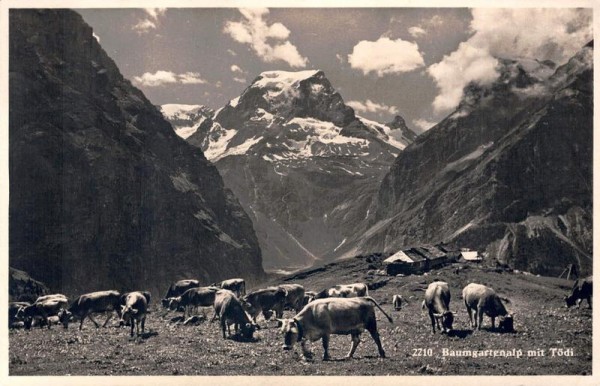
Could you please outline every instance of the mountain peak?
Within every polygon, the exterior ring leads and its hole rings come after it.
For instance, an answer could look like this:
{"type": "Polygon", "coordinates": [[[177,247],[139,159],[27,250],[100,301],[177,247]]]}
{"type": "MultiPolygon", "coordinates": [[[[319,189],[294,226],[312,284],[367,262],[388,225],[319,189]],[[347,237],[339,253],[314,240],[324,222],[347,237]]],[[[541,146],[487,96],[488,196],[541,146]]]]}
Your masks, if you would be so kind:
{"type": "Polygon", "coordinates": [[[293,72],[287,71],[270,71],[262,72],[254,81],[251,87],[270,88],[276,87],[277,88],[291,87],[304,80],[320,75],[324,77],[323,71],[319,70],[305,70],[303,71],[297,71],[293,72]]]}

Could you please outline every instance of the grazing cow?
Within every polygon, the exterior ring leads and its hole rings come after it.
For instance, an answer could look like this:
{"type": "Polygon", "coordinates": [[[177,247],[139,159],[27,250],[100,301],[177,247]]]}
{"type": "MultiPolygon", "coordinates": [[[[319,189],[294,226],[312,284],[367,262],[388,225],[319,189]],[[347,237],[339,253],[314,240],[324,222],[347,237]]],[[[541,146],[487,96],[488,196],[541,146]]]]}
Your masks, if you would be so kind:
{"type": "MultiPolygon", "coordinates": [[[[64,312],[61,316],[61,322],[67,329],[71,314],[81,320],[79,328],[81,330],[86,317],[90,319],[98,329],[99,325],[92,316],[93,313],[101,313],[112,311],[116,312],[117,316],[121,316],[120,299],[120,292],[113,290],[106,291],[102,291],[94,292],[82,295],[72,303],[67,312],[64,312]]],[[[112,312],[111,313],[102,326],[105,327],[108,321],[113,317],[112,312]]]]}
{"type": "Polygon", "coordinates": [[[395,294],[394,296],[393,294],[392,300],[393,306],[396,311],[401,310],[402,306],[403,299],[401,295],[395,294]]]}
{"type": "Polygon", "coordinates": [[[184,279],[186,280],[181,280],[174,283],[170,286],[165,296],[162,301],[162,306],[168,309],[170,298],[181,296],[184,292],[191,288],[195,288],[200,286],[199,281],[194,279],[184,279]]]}
{"type": "Polygon", "coordinates": [[[218,285],[220,288],[229,290],[235,293],[238,298],[242,296],[246,295],[245,282],[245,280],[241,278],[235,278],[231,279],[225,280],[218,285]]]}
{"type": "Polygon", "coordinates": [[[150,305],[151,297],[151,293],[148,291],[132,291],[132,292],[128,292],[121,294],[120,299],[120,305],[122,306],[126,304],[126,299],[129,294],[133,292],[137,292],[141,293],[145,298],[148,306],[150,305]]]}
{"type": "Polygon", "coordinates": [[[305,357],[311,356],[305,345],[307,340],[311,341],[322,340],[324,351],[323,360],[330,360],[328,349],[330,334],[345,335],[350,334],[352,338],[352,346],[346,358],[352,357],[360,341],[360,335],[364,329],[368,330],[377,346],[380,355],[383,359],[385,355],[378,333],[374,305],[393,323],[392,319],[379,305],[372,297],[358,297],[356,298],[331,298],[316,300],[310,303],[299,313],[291,319],[283,319],[281,331],[284,335],[283,350],[290,350],[296,342],[300,342],[305,357]]]}
{"type": "Polygon", "coordinates": [[[226,290],[220,290],[215,293],[214,307],[215,311],[215,315],[219,315],[221,323],[223,338],[226,339],[225,331],[227,330],[228,335],[231,336],[230,329],[232,323],[234,326],[235,332],[237,335],[239,329],[243,337],[247,339],[251,339],[255,330],[260,328],[253,322],[250,316],[243,308],[242,304],[232,291],[226,290]]]}
{"type": "Polygon", "coordinates": [[[268,287],[270,288],[256,290],[248,294],[242,298],[242,304],[244,308],[251,316],[254,322],[256,323],[256,318],[262,310],[265,320],[268,320],[272,315],[271,310],[276,312],[276,318],[281,318],[283,314],[283,310],[287,295],[287,291],[285,289],[276,287],[268,287]]]}
{"type": "Polygon", "coordinates": [[[18,322],[23,322],[23,317],[24,309],[32,304],[26,302],[9,302],[8,318],[9,328],[13,328],[16,327],[18,322]]]}
{"type": "Polygon", "coordinates": [[[289,307],[295,310],[296,313],[300,312],[304,305],[305,290],[303,286],[298,284],[282,284],[277,287],[284,290],[287,292],[284,307],[289,307]]]}
{"type": "Polygon", "coordinates": [[[68,302],[64,299],[60,298],[53,298],[55,299],[50,299],[43,302],[35,303],[22,309],[22,316],[25,322],[25,328],[30,329],[35,319],[41,319],[43,324],[40,324],[40,327],[45,324],[50,328],[50,324],[48,321],[49,317],[58,315],[60,312],[68,306],[68,302]]]}
{"type": "Polygon", "coordinates": [[[499,297],[493,289],[480,284],[472,283],[464,287],[462,294],[469,317],[472,329],[476,327],[480,330],[482,325],[483,315],[485,314],[491,318],[492,328],[495,329],[495,318],[499,316],[499,328],[509,332],[514,331],[513,324],[513,315],[508,313],[499,297]],[[471,312],[475,310],[477,319],[474,322],[471,312]]]}
{"type": "Polygon", "coordinates": [[[588,304],[588,308],[592,308],[591,298],[593,295],[593,282],[592,275],[583,279],[576,280],[572,289],[571,294],[565,297],[566,307],[568,308],[576,304],[579,309],[580,305],[583,300],[586,299],[588,304]]]}
{"type": "Polygon", "coordinates": [[[303,301],[303,306],[305,306],[314,300],[317,294],[316,292],[312,291],[305,291],[305,295],[303,301]]]}
{"type": "Polygon", "coordinates": [[[433,332],[434,334],[435,332],[436,323],[438,328],[444,333],[451,331],[454,318],[453,314],[449,309],[449,305],[451,298],[448,283],[440,281],[435,281],[429,285],[425,293],[425,299],[423,302],[423,308],[427,307],[432,326],[433,332]],[[442,327],[440,329],[440,318],[442,327]]]}
{"type": "Polygon", "coordinates": [[[141,329],[143,334],[145,327],[145,322],[148,304],[147,298],[142,292],[131,292],[126,295],[125,304],[121,306],[121,318],[125,324],[128,322],[131,326],[130,336],[134,336],[134,324],[136,327],[136,334],[139,335],[140,329],[140,321],[141,323],[141,329]]]}
{"type": "Polygon", "coordinates": [[[179,297],[172,298],[169,305],[169,309],[175,310],[181,307],[185,308],[183,318],[186,319],[187,315],[191,314],[191,308],[204,307],[211,307],[214,305],[215,297],[215,293],[218,289],[215,287],[200,287],[196,288],[191,288],[179,297]]]}
{"type": "Polygon", "coordinates": [[[362,283],[352,283],[354,284],[339,285],[326,289],[318,293],[315,297],[315,299],[320,299],[334,297],[350,298],[351,297],[363,297],[368,296],[368,288],[366,284],[362,283]]]}

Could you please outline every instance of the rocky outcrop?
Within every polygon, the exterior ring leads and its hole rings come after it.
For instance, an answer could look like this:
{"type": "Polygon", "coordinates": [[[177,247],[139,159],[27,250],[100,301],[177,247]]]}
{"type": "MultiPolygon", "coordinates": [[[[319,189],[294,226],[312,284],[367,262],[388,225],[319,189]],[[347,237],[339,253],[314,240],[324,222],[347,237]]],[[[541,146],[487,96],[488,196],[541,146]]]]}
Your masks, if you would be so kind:
{"type": "Polygon", "coordinates": [[[30,277],[26,272],[9,267],[9,301],[23,301],[32,303],[39,297],[49,293],[49,289],[45,284],[30,277]]]}
{"type": "Polygon", "coordinates": [[[231,192],[225,188],[217,170],[200,152],[179,138],[157,109],[123,76],[92,35],[92,30],[74,11],[21,9],[10,11],[10,209],[10,265],[25,270],[54,290],[70,294],[112,288],[120,290],[147,289],[161,294],[173,280],[192,277],[207,283],[233,276],[242,276],[252,283],[262,278],[261,253],[250,220],[231,192]]]}
{"type": "Polygon", "coordinates": [[[492,258],[520,269],[543,274],[559,274],[570,262],[578,265],[580,273],[590,272],[592,263],[592,135],[593,129],[592,48],[587,46],[564,65],[555,69],[553,63],[502,60],[501,77],[488,88],[471,84],[465,90],[463,101],[454,113],[424,134],[400,154],[384,179],[372,209],[376,214],[357,238],[358,251],[389,250],[416,243],[435,243],[443,241],[480,250],[492,258]]]}

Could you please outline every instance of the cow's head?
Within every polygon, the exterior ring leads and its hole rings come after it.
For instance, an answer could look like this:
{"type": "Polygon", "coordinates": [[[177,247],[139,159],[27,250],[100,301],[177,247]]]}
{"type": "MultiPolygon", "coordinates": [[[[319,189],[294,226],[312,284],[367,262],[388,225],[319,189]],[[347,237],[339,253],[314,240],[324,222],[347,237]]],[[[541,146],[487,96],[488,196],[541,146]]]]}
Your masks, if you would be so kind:
{"type": "Polygon", "coordinates": [[[280,332],[284,335],[284,345],[281,347],[285,350],[291,350],[296,342],[298,342],[301,338],[300,327],[296,319],[277,319],[281,324],[281,328],[280,332]]]}
{"type": "Polygon", "coordinates": [[[169,306],[170,299],[168,298],[163,298],[161,301],[163,309],[164,308],[168,308],[169,306]]]}
{"type": "Polygon", "coordinates": [[[68,325],[72,317],[72,313],[70,311],[63,309],[62,309],[57,313],[60,322],[66,330],[68,327],[68,325]]]}
{"type": "Polygon", "coordinates": [[[442,313],[435,315],[437,317],[441,319],[442,329],[442,333],[447,333],[451,331],[454,320],[454,316],[452,312],[450,311],[446,311],[442,313]]]}
{"type": "Polygon", "coordinates": [[[576,303],[576,297],[572,295],[565,295],[564,299],[566,304],[566,308],[568,308],[575,305],[576,303]]]}
{"type": "Polygon", "coordinates": [[[245,323],[241,325],[241,334],[243,338],[248,339],[252,339],[253,337],[254,332],[258,329],[259,329],[257,324],[253,323],[245,323]]]}
{"type": "Polygon", "coordinates": [[[241,304],[243,309],[248,313],[253,316],[257,314],[257,308],[253,306],[254,305],[247,301],[247,298],[243,298],[239,300],[241,304]]]}
{"type": "Polygon", "coordinates": [[[133,316],[134,316],[138,313],[137,309],[132,308],[129,306],[122,305],[121,308],[121,315],[120,326],[130,323],[133,316]]]}
{"type": "Polygon", "coordinates": [[[505,316],[501,316],[499,319],[499,328],[507,332],[513,332],[514,330],[514,315],[512,314],[508,314],[505,316]]]}
{"type": "Polygon", "coordinates": [[[177,310],[181,301],[181,296],[177,297],[169,298],[168,308],[171,310],[177,310]]]}

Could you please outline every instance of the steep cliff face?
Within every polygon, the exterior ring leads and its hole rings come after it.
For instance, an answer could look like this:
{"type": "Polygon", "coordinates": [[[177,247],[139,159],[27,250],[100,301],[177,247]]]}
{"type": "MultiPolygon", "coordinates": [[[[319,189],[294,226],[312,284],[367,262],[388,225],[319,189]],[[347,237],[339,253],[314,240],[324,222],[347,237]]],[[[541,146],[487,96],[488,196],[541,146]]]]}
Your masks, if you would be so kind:
{"type": "Polygon", "coordinates": [[[411,131],[405,127],[392,127],[358,117],[343,100],[321,70],[292,72],[272,71],[261,73],[240,96],[215,113],[212,119],[205,119],[187,141],[203,150],[205,155],[218,167],[227,186],[233,190],[253,221],[264,257],[265,268],[288,269],[305,267],[321,257],[333,258],[346,238],[367,215],[368,205],[381,180],[396,156],[411,141],[411,131]]]}
{"type": "Polygon", "coordinates": [[[143,288],[162,292],[171,281],[185,277],[195,277],[207,282],[232,276],[242,276],[252,281],[262,278],[261,253],[250,220],[230,191],[224,188],[220,175],[198,150],[184,142],[143,94],[126,80],[92,35],[92,30],[76,12],[61,10],[10,10],[10,221],[10,265],[25,270],[54,290],[73,294],[106,288],[125,289],[143,288]]]}
{"type": "Polygon", "coordinates": [[[390,250],[414,243],[451,242],[458,246],[476,248],[492,257],[517,268],[545,274],[558,274],[570,263],[577,264],[582,272],[591,271],[592,237],[592,148],[593,115],[592,46],[588,45],[563,66],[555,70],[552,63],[503,60],[500,78],[491,87],[468,86],[463,101],[454,113],[427,132],[418,137],[415,142],[401,153],[384,179],[373,209],[376,214],[358,238],[357,249],[350,251],[390,250]]]}

